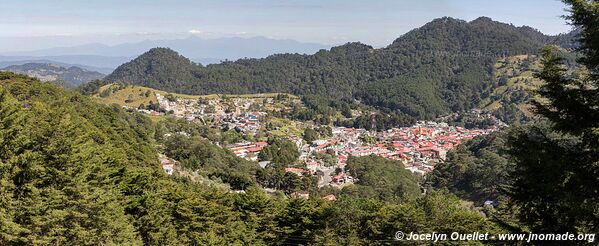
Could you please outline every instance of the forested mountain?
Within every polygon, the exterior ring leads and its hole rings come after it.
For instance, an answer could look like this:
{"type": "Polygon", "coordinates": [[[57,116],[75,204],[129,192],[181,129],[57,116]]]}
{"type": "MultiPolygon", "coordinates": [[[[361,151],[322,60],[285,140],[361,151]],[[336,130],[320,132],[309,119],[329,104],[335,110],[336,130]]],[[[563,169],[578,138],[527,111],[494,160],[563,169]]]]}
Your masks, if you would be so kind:
{"type": "Polygon", "coordinates": [[[567,33],[561,34],[556,37],[556,41],[554,43],[561,47],[568,49],[577,49],[581,46],[580,45],[579,39],[581,34],[581,29],[577,28],[576,28],[571,31],[567,33]]]}
{"type": "MultiPolygon", "coordinates": [[[[16,65],[23,65],[29,63],[39,63],[54,64],[63,67],[70,67],[75,66],[89,71],[93,71],[98,72],[103,74],[107,74],[111,73],[114,69],[84,65],[82,64],[66,63],[57,61],[40,58],[24,57],[8,57],[0,55],[0,67],[6,67],[16,65]]],[[[117,66],[123,63],[121,61],[117,66]]]]}
{"type": "Polygon", "coordinates": [[[109,82],[122,81],[169,91],[190,94],[280,92],[285,92],[301,95],[320,95],[332,99],[357,99],[368,105],[391,110],[397,114],[412,118],[431,118],[448,112],[468,109],[477,106],[483,96],[494,87],[493,66],[498,58],[524,54],[537,54],[544,44],[557,41],[555,37],[546,36],[530,27],[518,27],[493,21],[485,16],[470,22],[444,17],[404,34],[387,47],[378,49],[359,43],[350,43],[327,50],[322,50],[313,55],[285,54],[273,55],[263,59],[247,59],[206,66],[196,65],[171,50],[163,48],[153,49],[134,60],[121,66],[105,79],[109,82]]]}
{"type": "Polygon", "coordinates": [[[112,57],[104,56],[82,55],[49,56],[8,56],[0,55],[0,66],[3,67],[15,65],[22,65],[28,63],[46,63],[55,64],[66,67],[76,66],[91,71],[99,72],[104,74],[108,74],[114,71],[114,69],[125,62],[129,61],[134,57],[112,57]]]}
{"type": "Polygon", "coordinates": [[[13,72],[30,76],[35,77],[43,81],[53,81],[68,87],[75,87],[94,80],[102,79],[105,75],[98,72],[87,70],[76,66],[66,67],[48,63],[27,63],[22,65],[15,65],[9,66],[0,70],[13,72]]]}

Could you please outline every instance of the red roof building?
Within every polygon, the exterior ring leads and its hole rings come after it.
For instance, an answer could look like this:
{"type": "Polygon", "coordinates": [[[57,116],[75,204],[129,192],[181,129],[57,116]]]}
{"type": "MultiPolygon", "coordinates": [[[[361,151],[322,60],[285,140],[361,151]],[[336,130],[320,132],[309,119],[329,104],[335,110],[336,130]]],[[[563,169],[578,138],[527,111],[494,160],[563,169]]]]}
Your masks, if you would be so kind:
{"type": "Polygon", "coordinates": [[[299,176],[302,176],[305,170],[300,168],[285,168],[285,172],[289,172],[294,173],[299,176]]]}
{"type": "Polygon", "coordinates": [[[264,147],[268,145],[268,143],[266,142],[256,142],[255,145],[259,147],[264,147]]]}
{"type": "Polygon", "coordinates": [[[336,201],[336,196],[332,194],[330,194],[322,198],[325,200],[328,201],[336,201]]]}
{"type": "Polygon", "coordinates": [[[252,148],[247,148],[247,151],[252,152],[258,152],[262,150],[262,148],[260,147],[250,147],[252,148]]]}

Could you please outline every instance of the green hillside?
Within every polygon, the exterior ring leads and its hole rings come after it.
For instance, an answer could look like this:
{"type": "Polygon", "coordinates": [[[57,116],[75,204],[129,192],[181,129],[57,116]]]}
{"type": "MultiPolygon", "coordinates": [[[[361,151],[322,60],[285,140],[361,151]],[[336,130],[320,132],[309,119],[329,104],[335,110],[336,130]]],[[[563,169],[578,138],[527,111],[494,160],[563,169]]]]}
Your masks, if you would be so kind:
{"type": "Polygon", "coordinates": [[[487,97],[480,102],[479,108],[494,115],[505,122],[524,122],[534,117],[531,106],[530,101],[534,98],[538,99],[535,92],[542,85],[542,81],[533,75],[541,70],[541,59],[533,55],[520,55],[499,59],[494,66],[494,81],[495,85],[489,93],[487,97]]]}
{"type": "MultiPolygon", "coordinates": [[[[478,107],[484,111],[490,113],[505,122],[514,123],[523,123],[535,118],[531,102],[534,100],[543,100],[537,93],[544,83],[534,75],[542,71],[542,60],[539,56],[533,55],[520,55],[502,58],[497,60],[493,67],[493,84],[488,91],[483,92],[483,100],[481,100],[478,107]]],[[[560,55],[564,57],[564,65],[570,75],[576,78],[584,73],[580,65],[575,62],[577,54],[564,49],[558,49],[560,55]]]]}

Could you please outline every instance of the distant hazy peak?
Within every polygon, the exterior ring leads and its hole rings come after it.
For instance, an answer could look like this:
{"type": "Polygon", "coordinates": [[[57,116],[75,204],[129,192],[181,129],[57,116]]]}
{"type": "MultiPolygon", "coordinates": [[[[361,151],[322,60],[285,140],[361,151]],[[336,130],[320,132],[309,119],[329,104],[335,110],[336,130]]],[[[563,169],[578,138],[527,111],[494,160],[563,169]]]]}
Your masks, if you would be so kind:
{"type": "Polygon", "coordinates": [[[73,87],[93,80],[102,79],[105,75],[94,71],[90,71],[79,67],[74,66],[64,67],[56,64],[48,63],[28,63],[21,65],[14,65],[1,69],[2,70],[35,77],[43,81],[55,81],[62,85],[69,87],[73,87]]]}

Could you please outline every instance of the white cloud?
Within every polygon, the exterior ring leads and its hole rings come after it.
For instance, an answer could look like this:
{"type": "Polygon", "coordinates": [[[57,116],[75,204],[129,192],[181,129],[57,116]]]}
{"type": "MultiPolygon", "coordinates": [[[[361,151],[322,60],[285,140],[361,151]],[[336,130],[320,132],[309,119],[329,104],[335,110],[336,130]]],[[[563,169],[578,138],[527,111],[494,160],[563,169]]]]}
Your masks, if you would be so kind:
{"type": "Polygon", "coordinates": [[[204,33],[203,31],[196,29],[191,29],[193,30],[189,30],[188,33],[193,34],[199,34],[204,33]]]}

